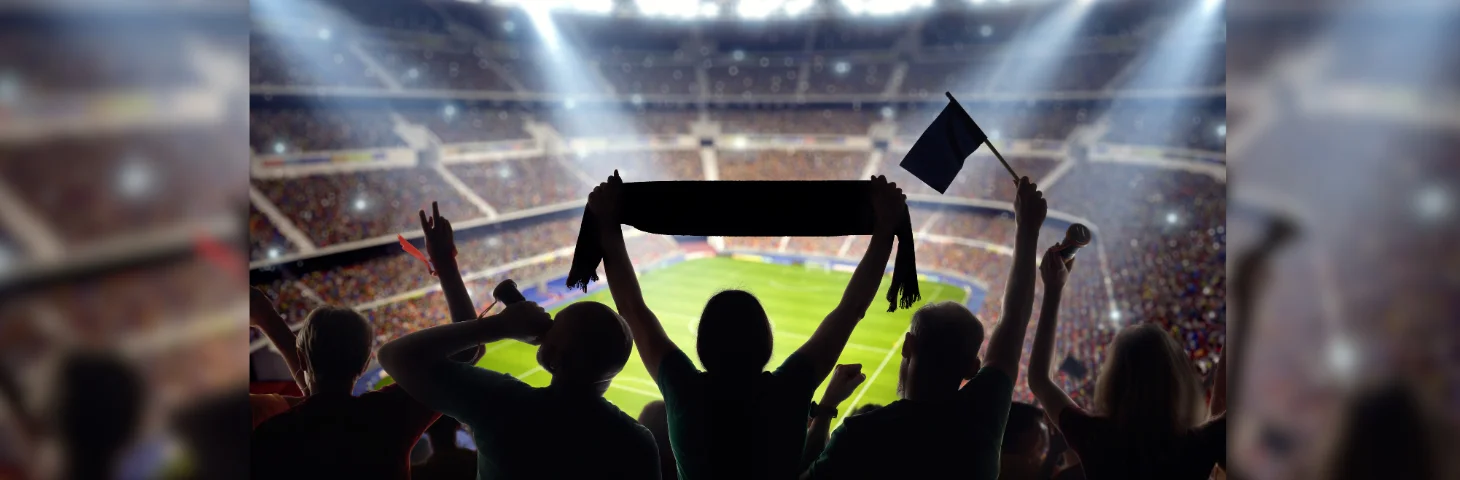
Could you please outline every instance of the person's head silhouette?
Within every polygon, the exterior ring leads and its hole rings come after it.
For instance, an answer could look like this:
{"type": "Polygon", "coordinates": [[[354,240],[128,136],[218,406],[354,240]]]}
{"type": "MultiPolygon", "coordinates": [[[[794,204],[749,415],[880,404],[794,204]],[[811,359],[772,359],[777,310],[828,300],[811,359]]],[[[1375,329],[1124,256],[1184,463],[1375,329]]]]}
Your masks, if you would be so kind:
{"type": "Polygon", "coordinates": [[[1050,433],[1045,421],[1045,415],[1042,410],[1028,403],[1016,402],[1011,404],[1006,424],[1001,450],[1002,458],[1001,465],[1031,472],[1036,471],[1043,460],[1049,445],[1050,433]]]}
{"type": "Polygon", "coordinates": [[[1168,333],[1156,325],[1148,323],[1127,327],[1118,334],[1107,349],[1106,359],[1096,379],[1095,394],[1095,411],[1113,420],[1121,430],[1130,434],[1163,436],[1178,435],[1206,420],[1205,400],[1198,375],[1184,351],[1168,333]]]}
{"type": "Polygon", "coordinates": [[[349,308],[326,306],[314,310],[308,317],[297,338],[297,352],[312,394],[350,394],[356,381],[368,365],[372,348],[372,335],[369,325],[359,313],[349,308]]]}
{"type": "Polygon", "coordinates": [[[705,306],[697,328],[697,352],[704,369],[710,373],[738,374],[757,373],[762,372],[771,357],[773,342],[773,334],[767,314],[756,297],[742,290],[726,290],[713,295],[705,306]]]}
{"type": "Polygon", "coordinates": [[[980,368],[979,352],[984,336],[984,329],[978,318],[964,306],[955,302],[941,302],[926,304],[914,313],[902,349],[902,361],[899,368],[898,393],[902,398],[915,399],[920,397],[944,395],[958,390],[963,380],[974,376],[980,368]]]}
{"type": "Polygon", "coordinates": [[[54,409],[57,438],[66,454],[67,478],[111,478],[120,456],[139,430],[145,399],[145,382],[131,365],[119,357],[106,352],[76,352],[63,358],[59,367],[55,395],[51,402],[54,409]]]}
{"type": "Polygon", "coordinates": [[[537,355],[538,363],[553,376],[553,386],[594,386],[601,391],[605,390],[613,378],[622,370],[632,351],[632,338],[624,319],[603,303],[585,301],[572,304],[559,311],[551,327],[543,337],[537,355]]]}

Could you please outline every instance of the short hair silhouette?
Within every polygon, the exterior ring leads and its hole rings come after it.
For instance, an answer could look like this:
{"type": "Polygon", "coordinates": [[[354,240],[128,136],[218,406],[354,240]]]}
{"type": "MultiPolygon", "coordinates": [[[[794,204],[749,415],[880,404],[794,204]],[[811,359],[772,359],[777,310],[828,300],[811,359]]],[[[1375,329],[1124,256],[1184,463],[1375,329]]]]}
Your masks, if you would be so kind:
{"type": "Polygon", "coordinates": [[[624,319],[606,305],[597,302],[583,301],[569,305],[559,312],[539,347],[537,356],[539,364],[558,379],[574,383],[593,383],[611,379],[622,370],[632,351],[632,337],[624,319]]]}
{"type": "Polygon", "coordinates": [[[349,308],[333,306],[323,306],[310,313],[298,335],[297,349],[306,369],[306,376],[311,384],[311,390],[316,391],[319,385],[340,386],[351,385],[361,374],[368,364],[372,350],[373,336],[367,321],[357,312],[349,308]]]}
{"type": "Polygon", "coordinates": [[[653,436],[658,447],[661,461],[661,478],[665,480],[677,479],[677,465],[669,438],[666,403],[662,400],[654,400],[644,406],[638,418],[639,423],[648,429],[653,436]]]}
{"type": "Polygon", "coordinates": [[[761,304],[755,296],[743,290],[726,290],[716,294],[709,299],[702,313],[697,330],[697,352],[702,365],[708,373],[758,373],[763,371],[771,356],[773,344],[773,335],[767,314],[761,304]]]}
{"type": "Polygon", "coordinates": [[[860,415],[873,412],[884,407],[880,404],[870,403],[869,404],[865,404],[853,410],[849,415],[850,416],[860,415]]]}
{"type": "Polygon", "coordinates": [[[1011,404],[1006,424],[1002,445],[1002,453],[1007,454],[1025,456],[1037,456],[1043,453],[1040,448],[1047,447],[1048,431],[1044,425],[1045,412],[1034,405],[1022,402],[1015,402],[1011,404]]]}
{"type": "Polygon", "coordinates": [[[52,402],[55,407],[57,434],[67,456],[68,468],[72,476],[85,476],[87,472],[106,475],[114,468],[122,451],[133,439],[139,431],[145,399],[144,380],[133,367],[119,356],[108,352],[87,351],[67,354],[59,364],[55,395],[52,402]]]}
{"type": "Polygon", "coordinates": [[[1205,400],[1198,374],[1184,351],[1171,335],[1157,325],[1147,323],[1128,327],[1118,333],[1106,351],[1106,359],[1097,377],[1094,396],[1095,410],[1101,415],[1111,419],[1122,432],[1152,439],[1182,434],[1206,420],[1205,400]]]}
{"type": "Polygon", "coordinates": [[[910,340],[911,354],[905,353],[900,368],[898,391],[905,394],[907,383],[924,379],[936,381],[967,378],[976,374],[979,363],[979,353],[984,337],[984,328],[979,319],[964,305],[950,301],[925,304],[913,313],[909,329],[910,340]]]}
{"type": "Polygon", "coordinates": [[[1436,416],[1427,414],[1427,408],[1412,388],[1401,382],[1361,390],[1353,396],[1340,414],[1338,434],[1333,438],[1319,478],[1323,480],[1361,480],[1397,478],[1424,480],[1441,478],[1442,466],[1436,447],[1446,445],[1436,436],[1439,431],[1434,425],[1436,416]]]}

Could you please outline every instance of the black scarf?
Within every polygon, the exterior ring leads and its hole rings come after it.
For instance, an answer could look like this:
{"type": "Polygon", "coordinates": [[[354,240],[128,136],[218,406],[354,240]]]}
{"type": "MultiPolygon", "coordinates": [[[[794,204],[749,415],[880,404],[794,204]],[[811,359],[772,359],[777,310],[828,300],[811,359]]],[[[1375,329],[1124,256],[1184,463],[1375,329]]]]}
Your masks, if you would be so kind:
{"type": "MultiPolygon", "coordinates": [[[[873,233],[874,223],[870,181],[668,181],[624,183],[622,193],[622,222],[648,233],[687,236],[828,236],[865,235],[873,233]]],[[[890,313],[900,306],[907,309],[920,298],[915,267],[914,242],[910,220],[905,210],[902,226],[895,231],[898,242],[891,285],[887,295],[890,313]]],[[[596,270],[603,257],[597,217],[590,210],[585,210],[571,269],[566,282],[568,287],[586,289],[589,282],[597,280],[596,270]]]]}

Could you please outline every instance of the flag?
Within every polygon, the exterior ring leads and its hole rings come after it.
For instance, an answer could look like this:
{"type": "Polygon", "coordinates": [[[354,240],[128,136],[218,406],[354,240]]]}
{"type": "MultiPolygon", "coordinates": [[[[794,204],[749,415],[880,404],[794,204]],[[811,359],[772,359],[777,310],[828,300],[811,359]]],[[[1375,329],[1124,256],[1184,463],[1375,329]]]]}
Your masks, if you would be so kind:
{"type": "Polygon", "coordinates": [[[900,166],[940,193],[945,193],[964,164],[965,159],[987,141],[987,136],[949,93],[950,102],[922,134],[901,162],[900,166]]]}
{"type": "Polygon", "coordinates": [[[1072,356],[1067,355],[1063,362],[1061,363],[1059,370],[1076,379],[1083,379],[1089,373],[1086,367],[1072,356]]]}

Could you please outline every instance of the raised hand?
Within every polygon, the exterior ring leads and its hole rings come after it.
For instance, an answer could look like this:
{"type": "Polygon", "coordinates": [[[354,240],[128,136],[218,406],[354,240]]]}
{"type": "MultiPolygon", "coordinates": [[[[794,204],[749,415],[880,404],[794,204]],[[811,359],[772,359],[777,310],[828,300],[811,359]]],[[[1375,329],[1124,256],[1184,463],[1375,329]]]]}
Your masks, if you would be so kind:
{"type": "Polygon", "coordinates": [[[833,406],[838,405],[846,400],[866,379],[866,375],[861,372],[862,364],[840,364],[835,367],[827,387],[822,397],[822,405],[833,406]]]}
{"type": "Polygon", "coordinates": [[[903,214],[906,210],[906,197],[902,190],[894,183],[887,182],[885,176],[875,176],[871,177],[872,185],[872,199],[875,222],[875,229],[880,232],[893,232],[899,227],[904,219],[903,214]]]}
{"type": "Polygon", "coordinates": [[[426,243],[427,252],[433,262],[439,262],[445,259],[453,259],[456,254],[453,231],[449,221],[440,216],[437,202],[432,201],[432,214],[429,218],[423,210],[419,211],[420,220],[426,243]]]}
{"type": "Polygon", "coordinates": [[[524,301],[511,304],[504,307],[501,313],[496,316],[497,321],[503,322],[507,330],[507,337],[528,344],[537,345],[541,343],[543,338],[553,325],[553,321],[550,315],[538,304],[530,301],[524,301]]]}
{"type": "Polygon", "coordinates": [[[615,169],[614,175],[610,177],[591,192],[588,199],[588,207],[598,218],[602,226],[618,226],[621,222],[621,202],[623,182],[615,169]]]}
{"type": "Polygon", "coordinates": [[[278,316],[273,300],[268,297],[260,288],[252,287],[250,290],[250,300],[249,298],[250,312],[249,317],[251,326],[260,325],[261,322],[278,316]]]}
{"type": "Polygon", "coordinates": [[[1073,257],[1067,264],[1062,257],[1055,249],[1055,247],[1051,247],[1044,255],[1039,268],[1042,280],[1045,286],[1045,293],[1061,289],[1066,283],[1069,272],[1073,267],[1074,263],[1073,257]]]}
{"type": "Polygon", "coordinates": [[[1032,231],[1036,235],[1047,214],[1047,203],[1035,184],[1030,181],[1028,177],[1023,177],[1017,182],[1018,188],[1014,204],[1017,228],[1022,232],[1032,231]]]}

